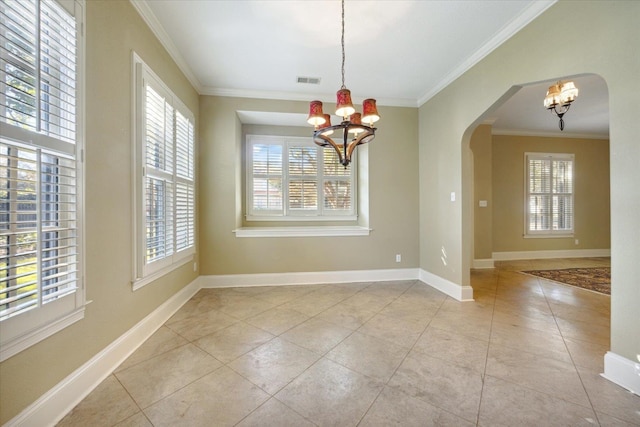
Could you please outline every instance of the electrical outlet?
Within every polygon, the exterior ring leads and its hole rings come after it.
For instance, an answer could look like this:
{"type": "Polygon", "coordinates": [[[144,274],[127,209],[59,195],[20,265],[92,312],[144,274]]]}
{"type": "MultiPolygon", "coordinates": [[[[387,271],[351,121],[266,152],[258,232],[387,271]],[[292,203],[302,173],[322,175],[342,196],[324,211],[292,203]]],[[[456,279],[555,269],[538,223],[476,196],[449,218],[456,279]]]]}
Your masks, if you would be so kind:
{"type": "Polygon", "coordinates": [[[197,270],[197,264],[195,261],[193,264],[193,271],[196,272],[197,270]]]}
{"type": "Polygon", "coordinates": [[[575,245],[579,245],[579,239],[575,239],[575,245]]]}
{"type": "Polygon", "coordinates": [[[401,254],[396,254],[396,262],[399,263],[401,262],[401,254]]]}

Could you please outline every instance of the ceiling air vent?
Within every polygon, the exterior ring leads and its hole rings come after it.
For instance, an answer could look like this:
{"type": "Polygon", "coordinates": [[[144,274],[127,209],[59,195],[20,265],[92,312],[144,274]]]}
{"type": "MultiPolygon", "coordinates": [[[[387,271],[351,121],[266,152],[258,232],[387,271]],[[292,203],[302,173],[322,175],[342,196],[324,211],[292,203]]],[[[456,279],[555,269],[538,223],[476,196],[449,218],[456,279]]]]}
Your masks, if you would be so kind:
{"type": "Polygon", "coordinates": [[[311,84],[316,85],[320,84],[320,78],[316,77],[304,77],[301,76],[297,77],[297,83],[307,84],[311,84]]]}

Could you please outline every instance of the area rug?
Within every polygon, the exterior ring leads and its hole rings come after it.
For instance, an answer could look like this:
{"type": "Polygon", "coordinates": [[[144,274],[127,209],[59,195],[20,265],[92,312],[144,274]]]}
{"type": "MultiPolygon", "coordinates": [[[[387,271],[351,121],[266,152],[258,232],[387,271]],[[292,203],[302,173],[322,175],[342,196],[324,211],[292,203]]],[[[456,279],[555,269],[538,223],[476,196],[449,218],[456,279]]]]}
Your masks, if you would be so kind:
{"type": "Polygon", "coordinates": [[[556,282],[585,289],[603,294],[610,295],[611,283],[611,271],[609,267],[598,267],[594,268],[576,268],[549,270],[541,270],[521,271],[523,273],[539,277],[556,282]]]}

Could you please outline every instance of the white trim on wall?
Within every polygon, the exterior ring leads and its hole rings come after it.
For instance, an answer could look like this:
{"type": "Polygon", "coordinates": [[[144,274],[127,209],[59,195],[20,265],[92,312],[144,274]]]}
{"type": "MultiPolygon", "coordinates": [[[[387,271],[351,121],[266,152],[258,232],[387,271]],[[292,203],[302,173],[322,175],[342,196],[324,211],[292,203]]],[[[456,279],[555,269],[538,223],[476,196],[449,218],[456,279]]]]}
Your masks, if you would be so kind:
{"type": "Polygon", "coordinates": [[[400,269],[317,272],[200,276],[179,291],[168,300],[80,367],[35,401],[2,427],[31,426],[53,426],[58,422],[91,392],[175,313],[202,288],[246,287],[251,286],[333,283],[368,282],[399,280],[418,280],[460,301],[473,301],[473,289],[469,286],[461,286],[422,269],[414,268],[400,269]]]}
{"type": "Polygon", "coordinates": [[[473,288],[470,286],[462,286],[422,269],[420,270],[419,280],[457,300],[462,302],[469,301],[473,301],[473,288]]]}
{"type": "Polygon", "coordinates": [[[474,259],[473,261],[472,268],[475,269],[490,269],[495,268],[494,261],[494,259],[474,259]]]}
{"type": "Polygon", "coordinates": [[[200,277],[203,288],[247,287],[256,286],[304,285],[319,284],[386,281],[393,280],[415,280],[419,278],[418,269],[388,269],[384,270],[331,271],[323,272],[301,272],[279,273],[255,274],[212,275],[200,277]]]}
{"type": "Polygon", "coordinates": [[[6,424],[2,427],[27,426],[53,426],[79,403],[106,378],[128,357],[156,331],[201,288],[199,278],[196,279],[176,293],[168,300],[80,367],[39,398],[6,424]]]}
{"type": "Polygon", "coordinates": [[[563,258],[575,258],[598,257],[611,257],[611,249],[583,249],[581,250],[556,250],[534,251],[495,252],[491,253],[494,261],[516,260],[542,259],[563,258]]]}
{"type": "MultiPolygon", "coordinates": [[[[604,360],[604,372],[601,376],[610,381],[626,389],[639,396],[640,396],[640,363],[636,363],[612,352],[608,351],[605,355],[604,360]]],[[[638,356],[640,359],[640,354],[638,356]]]]}

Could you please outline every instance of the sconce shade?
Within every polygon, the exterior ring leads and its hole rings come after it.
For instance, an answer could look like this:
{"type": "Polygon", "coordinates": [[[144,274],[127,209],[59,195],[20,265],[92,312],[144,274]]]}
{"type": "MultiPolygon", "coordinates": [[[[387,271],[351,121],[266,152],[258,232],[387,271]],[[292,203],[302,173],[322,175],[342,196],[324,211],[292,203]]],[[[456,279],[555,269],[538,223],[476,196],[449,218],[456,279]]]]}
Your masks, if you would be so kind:
{"type": "Polygon", "coordinates": [[[378,113],[375,99],[365,99],[363,102],[363,111],[362,122],[367,123],[371,125],[380,119],[379,113],[378,113]]]}
{"type": "Polygon", "coordinates": [[[561,104],[566,104],[570,103],[574,101],[578,95],[578,90],[573,82],[565,82],[562,86],[560,97],[561,104]]]}
{"type": "Polygon", "coordinates": [[[544,108],[550,109],[554,107],[560,103],[560,88],[559,84],[554,84],[548,88],[544,101],[544,108]]]}
{"type": "Polygon", "coordinates": [[[345,118],[351,115],[355,112],[351,98],[350,90],[344,88],[337,91],[336,115],[345,118]]]}
{"type": "Polygon", "coordinates": [[[309,115],[307,121],[310,124],[317,127],[325,123],[326,119],[323,112],[322,107],[322,102],[318,100],[310,101],[309,115]]]}

